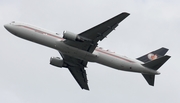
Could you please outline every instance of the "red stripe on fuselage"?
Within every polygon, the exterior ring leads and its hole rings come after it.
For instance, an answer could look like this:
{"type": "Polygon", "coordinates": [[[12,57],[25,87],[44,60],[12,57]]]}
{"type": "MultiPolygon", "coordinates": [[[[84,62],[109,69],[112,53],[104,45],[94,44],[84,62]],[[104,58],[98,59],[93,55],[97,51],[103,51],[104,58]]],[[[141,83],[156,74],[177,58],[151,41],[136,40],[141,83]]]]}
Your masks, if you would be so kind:
{"type": "MultiPolygon", "coordinates": [[[[62,38],[61,37],[57,36],[54,35],[40,30],[32,28],[33,27],[29,27],[24,25],[17,25],[15,26],[20,26],[28,29],[33,30],[42,34],[51,36],[57,38],[61,40],[66,40],[62,38]]],[[[125,58],[123,58],[119,56],[109,53],[100,49],[96,48],[95,50],[102,53],[115,57],[126,61],[129,62],[134,63],[134,61],[129,60],[125,58]]]]}
{"type": "Polygon", "coordinates": [[[34,29],[34,28],[23,25],[17,25],[15,26],[20,26],[28,29],[33,30],[36,32],[38,32],[42,34],[51,36],[57,38],[61,40],[65,40],[64,39],[58,36],[56,36],[52,34],[46,32],[36,29],[34,29]]]}
{"type": "Polygon", "coordinates": [[[105,54],[118,58],[124,60],[128,62],[134,63],[134,61],[129,60],[125,58],[112,54],[102,50],[98,49],[95,50],[105,54]]]}

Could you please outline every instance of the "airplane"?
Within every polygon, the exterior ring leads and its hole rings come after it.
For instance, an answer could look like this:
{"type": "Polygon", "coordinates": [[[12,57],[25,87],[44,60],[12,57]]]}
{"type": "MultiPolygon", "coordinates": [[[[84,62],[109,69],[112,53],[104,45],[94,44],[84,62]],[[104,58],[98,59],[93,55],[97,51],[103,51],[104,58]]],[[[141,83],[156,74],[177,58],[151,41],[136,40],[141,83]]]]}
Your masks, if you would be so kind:
{"type": "Polygon", "coordinates": [[[21,38],[40,44],[51,48],[57,50],[60,54],[62,58],[58,57],[51,57],[50,60],[50,64],[57,67],[64,68],[68,68],[68,69],[75,79],[81,88],[85,90],[89,90],[88,82],[85,68],[87,67],[87,63],[90,62],[94,62],[119,70],[132,72],[141,73],[149,85],[154,86],[155,75],[157,75],[161,73],[157,71],[171,56],[165,55],[167,53],[168,49],[163,47],[135,59],[131,59],[125,56],[121,56],[107,50],[105,50],[98,46],[98,42],[103,40],[110,33],[117,27],[120,22],[130,15],[129,13],[125,12],[124,12],[104,22],[85,31],[78,34],[73,33],[68,31],[64,31],[62,36],[57,35],[58,33],[48,31],[44,29],[24,23],[14,21],[8,24],[5,24],[4,27],[11,33],[21,38]]]}

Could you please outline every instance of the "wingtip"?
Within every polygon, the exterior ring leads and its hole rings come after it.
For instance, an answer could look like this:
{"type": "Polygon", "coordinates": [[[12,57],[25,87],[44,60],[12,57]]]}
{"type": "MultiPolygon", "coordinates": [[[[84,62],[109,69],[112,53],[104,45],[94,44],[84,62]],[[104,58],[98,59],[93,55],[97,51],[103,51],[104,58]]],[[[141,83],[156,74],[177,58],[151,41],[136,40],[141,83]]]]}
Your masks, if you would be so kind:
{"type": "Polygon", "coordinates": [[[88,85],[84,86],[81,86],[81,89],[86,90],[90,91],[88,90],[90,90],[88,85]]]}
{"type": "Polygon", "coordinates": [[[130,13],[126,12],[122,12],[122,14],[130,15],[130,13]]]}
{"type": "Polygon", "coordinates": [[[88,88],[81,88],[84,90],[90,91],[90,89],[88,88]]]}
{"type": "Polygon", "coordinates": [[[162,49],[164,49],[168,51],[169,49],[165,47],[162,47],[162,49]]]}
{"type": "Polygon", "coordinates": [[[168,55],[167,55],[165,55],[168,59],[172,57],[168,55]]]}

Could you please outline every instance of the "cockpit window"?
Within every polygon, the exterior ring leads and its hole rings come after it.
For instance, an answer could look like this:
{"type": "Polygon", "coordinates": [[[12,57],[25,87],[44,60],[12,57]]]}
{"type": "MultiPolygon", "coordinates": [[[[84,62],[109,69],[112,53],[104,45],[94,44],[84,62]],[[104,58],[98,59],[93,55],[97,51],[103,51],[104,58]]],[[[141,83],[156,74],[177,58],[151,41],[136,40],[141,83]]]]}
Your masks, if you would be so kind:
{"type": "Polygon", "coordinates": [[[15,23],[15,21],[12,21],[12,23],[15,23]]]}

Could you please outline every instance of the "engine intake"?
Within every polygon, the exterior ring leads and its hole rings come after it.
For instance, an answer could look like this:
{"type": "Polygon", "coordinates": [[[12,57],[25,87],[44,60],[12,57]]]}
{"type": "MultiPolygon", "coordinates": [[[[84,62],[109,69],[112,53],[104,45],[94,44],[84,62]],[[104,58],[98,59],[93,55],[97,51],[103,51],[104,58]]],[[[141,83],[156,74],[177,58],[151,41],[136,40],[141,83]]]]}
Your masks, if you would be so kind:
{"type": "Polygon", "coordinates": [[[65,66],[63,60],[62,60],[58,57],[51,57],[50,60],[50,64],[57,67],[64,67],[65,66]]]}
{"type": "Polygon", "coordinates": [[[63,33],[63,38],[69,40],[77,41],[82,42],[87,41],[91,41],[91,40],[81,36],[77,34],[71,33],[73,32],[65,31],[63,33]]]}

